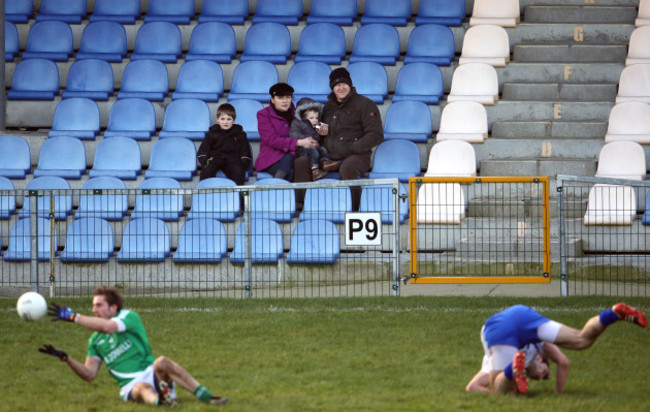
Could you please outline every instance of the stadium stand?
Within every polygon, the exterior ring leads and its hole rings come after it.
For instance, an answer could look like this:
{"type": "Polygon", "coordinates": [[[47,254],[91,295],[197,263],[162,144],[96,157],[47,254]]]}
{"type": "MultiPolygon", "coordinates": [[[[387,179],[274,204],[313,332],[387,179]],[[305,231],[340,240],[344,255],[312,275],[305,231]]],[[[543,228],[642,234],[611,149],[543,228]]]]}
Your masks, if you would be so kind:
{"type": "Polygon", "coordinates": [[[92,100],[85,98],[71,98],[59,102],[56,107],[51,129],[48,133],[48,137],[61,136],[70,136],[82,139],[93,140],[99,132],[100,128],[100,113],[97,104],[92,100]]]}
{"type": "Polygon", "coordinates": [[[406,26],[407,22],[411,19],[412,12],[411,7],[411,0],[366,0],[363,14],[361,17],[361,24],[368,24],[377,23],[388,24],[394,26],[406,26]]]}
{"type": "Polygon", "coordinates": [[[418,176],[421,174],[420,153],[416,144],[408,140],[396,139],[398,140],[386,140],[377,146],[374,155],[372,168],[368,174],[369,178],[383,178],[396,177],[402,182],[407,182],[410,177],[418,176]]]}
{"type": "Polygon", "coordinates": [[[430,109],[426,104],[420,101],[412,100],[404,100],[393,103],[389,106],[385,116],[384,135],[384,139],[404,139],[419,143],[426,143],[429,138],[432,134],[432,121],[430,109]]]}
{"type": "Polygon", "coordinates": [[[176,137],[185,138],[192,140],[202,140],[210,127],[210,108],[204,101],[196,99],[178,99],[171,102],[167,107],[165,111],[164,121],[162,129],[159,133],[160,138],[176,137]]]}
{"type": "Polygon", "coordinates": [[[234,248],[230,256],[230,262],[235,263],[244,263],[246,254],[246,239],[250,237],[251,247],[251,261],[253,264],[276,263],[283,257],[283,247],[282,230],[280,226],[277,222],[266,219],[252,219],[251,224],[251,236],[247,236],[246,226],[246,222],[242,222],[236,231],[234,248]]]}
{"type": "Polygon", "coordinates": [[[287,263],[292,264],[333,264],[340,258],[340,243],[338,230],[335,224],[326,220],[305,220],[299,222],[294,229],[291,238],[291,248],[286,258],[287,263]]]}
{"type": "MultiPolygon", "coordinates": [[[[252,191],[250,201],[250,209],[253,217],[273,220],[280,223],[286,223],[291,221],[297,214],[296,208],[295,191],[288,189],[276,189],[270,188],[267,190],[252,191]]],[[[264,185],[284,184],[289,183],[282,179],[272,178],[258,180],[254,185],[264,185]]]]}
{"type": "Polygon", "coordinates": [[[126,31],[122,25],[116,22],[110,21],[95,21],[87,24],[82,33],[79,49],[75,56],[75,60],[88,59],[101,59],[110,62],[121,62],[127,53],[127,38],[126,31]]]}
{"type": "Polygon", "coordinates": [[[340,26],[330,23],[315,23],[307,26],[301,31],[298,50],[294,60],[295,62],[312,61],[317,61],[329,64],[340,64],[346,53],[346,47],[345,34],[343,30],[340,26]]]}
{"type": "Polygon", "coordinates": [[[468,24],[472,27],[478,25],[490,24],[505,27],[515,27],[520,20],[520,9],[519,0],[474,0],[473,12],[468,24]]]}
{"type": "Polygon", "coordinates": [[[104,60],[94,59],[88,59],[84,60],[77,60],[70,66],[65,90],[61,93],[64,99],[71,98],[86,98],[99,101],[106,101],[113,95],[114,89],[114,75],[111,64],[104,60]]]}
{"type": "Polygon", "coordinates": [[[626,101],[614,105],[610,112],[608,123],[607,132],[605,136],[605,142],[620,141],[631,141],[643,144],[650,144],[650,103],[635,101],[626,101]]]}
{"type": "Polygon", "coordinates": [[[18,56],[19,52],[19,41],[18,32],[15,24],[9,21],[5,21],[5,62],[9,62],[13,61],[18,56]]]}
{"type": "Polygon", "coordinates": [[[113,177],[125,180],[135,180],[141,171],[141,152],[140,147],[136,141],[130,137],[118,136],[114,136],[99,141],[96,147],[94,159],[92,168],[89,173],[90,178],[99,177],[113,177]]]}
{"type": "Polygon", "coordinates": [[[33,0],[14,0],[10,1],[5,1],[5,19],[15,24],[18,23],[27,23],[33,16],[33,0]]]}
{"type": "Polygon", "coordinates": [[[179,70],[175,90],[172,94],[172,99],[197,99],[208,102],[217,102],[224,92],[223,77],[223,72],[220,65],[216,62],[207,60],[194,60],[183,63],[179,70]]]}
{"type": "Polygon", "coordinates": [[[245,38],[244,49],[240,57],[240,62],[253,61],[266,61],[277,64],[285,64],[291,53],[291,39],[289,31],[283,24],[271,22],[255,23],[247,30],[245,38]]]}
{"type": "Polygon", "coordinates": [[[417,196],[416,209],[417,222],[420,224],[460,224],[465,217],[466,202],[465,196],[459,183],[426,183],[419,188],[417,196]]]}
{"type": "Polygon", "coordinates": [[[194,0],[149,0],[147,12],[144,17],[145,23],[152,22],[168,22],[176,24],[189,24],[195,13],[195,7],[194,0]]]}
{"type": "Polygon", "coordinates": [[[123,235],[121,248],[117,255],[117,260],[122,263],[137,262],[163,262],[170,254],[170,236],[169,227],[161,220],[150,218],[133,219],[125,226],[123,235]]]}
{"type": "Polygon", "coordinates": [[[650,42],[650,27],[644,26],[635,29],[630,36],[630,38],[627,57],[625,61],[626,66],[628,65],[646,63],[644,64],[650,63],[650,50],[648,50],[647,46],[650,42]]]}
{"type": "Polygon", "coordinates": [[[631,225],[636,216],[636,195],[634,190],[629,186],[614,186],[610,185],[596,184],[590,189],[587,204],[587,209],[583,218],[584,225],[631,225]]]}
{"type": "Polygon", "coordinates": [[[461,26],[462,22],[465,18],[466,13],[465,8],[465,0],[420,0],[419,3],[418,13],[415,19],[416,25],[427,24],[440,24],[448,26],[461,26]]]}
{"type": "Polygon", "coordinates": [[[494,25],[479,25],[469,28],[466,32],[463,41],[462,51],[459,60],[460,65],[471,63],[485,63],[497,67],[505,67],[510,60],[510,50],[508,34],[504,28],[494,25]]]}
{"type": "Polygon", "coordinates": [[[87,0],[41,0],[39,10],[36,16],[36,22],[47,21],[60,21],[71,24],[79,24],[87,17],[87,0]]]}
{"type": "Polygon", "coordinates": [[[176,137],[170,137],[157,141],[154,145],[152,150],[148,170],[144,173],[147,179],[155,177],[169,177],[178,180],[191,180],[196,168],[196,148],[193,142],[188,139],[176,137]]]}
{"type": "Polygon", "coordinates": [[[336,223],[345,223],[345,214],[352,211],[352,201],[350,187],[329,187],[327,188],[310,188],[306,190],[304,201],[304,205],[299,217],[301,221],[313,219],[327,220],[336,223]]]}
{"type": "Polygon", "coordinates": [[[66,262],[105,262],[113,255],[114,247],[113,229],[109,222],[98,218],[83,218],[72,222],[67,229],[65,245],[64,249],[60,255],[61,261],[66,262]]]}
{"type": "Polygon", "coordinates": [[[113,21],[122,24],[134,24],[136,20],[140,18],[141,11],[140,0],[122,0],[118,1],[110,0],[95,0],[93,12],[89,17],[90,22],[101,21],[113,21]]]}
{"type": "MultiPolygon", "coordinates": [[[[27,261],[31,260],[31,239],[30,235],[31,231],[29,218],[27,218],[16,221],[11,230],[8,247],[4,254],[4,260],[9,261],[27,261]]],[[[38,244],[38,251],[37,256],[38,260],[42,262],[50,260],[50,246],[51,242],[50,227],[50,221],[44,218],[37,218],[38,232],[37,240],[38,244]]],[[[58,240],[58,232],[55,227],[54,237],[55,237],[54,243],[57,244],[58,240]]]]}
{"type": "Polygon", "coordinates": [[[349,59],[350,63],[365,61],[369,61],[390,66],[395,65],[400,53],[399,35],[395,27],[385,24],[377,23],[361,26],[355,33],[353,48],[349,59]]]}
{"type": "Polygon", "coordinates": [[[117,95],[118,99],[133,97],[141,98],[153,101],[162,101],[169,92],[169,87],[168,72],[166,66],[162,62],[157,60],[146,59],[140,60],[130,61],[124,69],[121,87],[117,95]]]}
{"type": "Polygon", "coordinates": [[[145,190],[160,189],[181,189],[180,183],[172,178],[164,177],[145,179],[138,187],[143,194],[136,195],[135,206],[131,214],[131,219],[146,218],[153,218],[165,221],[178,221],[184,210],[184,199],[182,195],[168,193],[162,194],[144,194],[145,190]]]}
{"type": "Polygon", "coordinates": [[[156,129],[156,118],[155,109],[152,103],[148,100],[140,98],[126,98],[117,101],[111,106],[107,128],[104,132],[104,137],[125,136],[138,140],[150,140],[156,129]]]}
{"type": "Polygon", "coordinates": [[[444,89],[442,70],[435,64],[421,62],[406,64],[398,71],[397,82],[392,99],[393,103],[406,100],[414,100],[421,101],[428,104],[438,104],[443,95],[444,89]]]}
{"type": "Polygon", "coordinates": [[[435,64],[439,66],[449,66],[455,57],[455,43],[453,33],[449,27],[437,24],[428,24],[415,27],[410,34],[407,52],[404,58],[404,63],[425,62],[435,64]]]}
{"type": "Polygon", "coordinates": [[[485,63],[467,63],[457,67],[453,73],[450,91],[447,97],[447,102],[466,100],[476,101],[484,105],[494,105],[499,96],[499,89],[498,76],[494,67],[485,63]]]}
{"type": "Polygon", "coordinates": [[[309,14],[307,17],[307,24],[322,23],[330,23],[342,26],[351,26],[353,21],[357,18],[357,1],[341,0],[312,0],[309,14]]]}
{"type": "Polygon", "coordinates": [[[650,64],[634,64],[624,67],[620,75],[618,93],[616,97],[616,103],[627,101],[642,101],[650,104],[650,64]]]}
{"type": "MultiPolygon", "coordinates": [[[[362,189],[359,212],[380,212],[382,217],[382,224],[392,224],[395,207],[393,203],[392,185],[376,185],[374,186],[366,186],[362,189]]],[[[401,197],[398,202],[399,206],[398,216],[400,225],[404,223],[408,217],[408,193],[406,187],[400,183],[399,186],[399,192],[401,197]]]]}
{"type": "Polygon", "coordinates": [[[23,60],[39,58],[57,61],[66,62],[73,53],[73,40],[72,31],[70,27],[67,23],[59,21],[39,21],[32,26],[29,30],[26,47],[21,55],[23,60]]]}
{"type": "Polygon", "coordinates": [[[121,221],[128,211],[128,194],[118,194],[117,191],[127,189],[125,184],[120,178],[105,176],[101,177],[89,178],[81,188],[87,190],[92,190],[93,194],[81,194],[79,202],[79,206],[75,214],[75,219],[88,218],[97,218],[112,221],[121,221]]]}
{"type": "Polygon", "coordinates": [[[287,82],[294,88],[293,100],[297,102],[304,97],[308,97],[318,102],[326,103],[327,97],[331,92],[328,84],[329,75],[331,71],[330,67],[326,64],[319,61],[303,61],[294,64],[289,71],[287,82]]]}
{"type": "Polygon", "coordinates": [[[237,116],[236,123],[241,125],[246,134],[249,141],[259,141],[260,139],[259,133],[257,127],[257,112],[264,108],[263,104],[257,100],[242,98],[228,101],[235,109],[237,116]]]}
{"type": "Polygon", "coordinates": [[[269,89],[273,84],[278,83],[278,71],[274,64],[267,61],[247,61],[239,64],[235,67],[232,79],[232,85],[227,97],[228,102],[235,99],[251,99],[266,103],[270,100],[269,89]]]}
{"type": "Polygon", "coordinates": [[[382,65],[377,62],[367,62],[358,62],[349,64],[346,68],[349,72],[354,86],[357,92],[365,96],[378,104],[383,104],[385,99],[389,96],[388,79],[387,69],[382,65]]]}
{"type": "Polygon", "coordinates": [[[230,191],[217,189],[237,186],[235,182],[229,179],[220,177],[215,177],[202,180],[197,183],[195,187],[198,189],[216,189],[212,190],[200,191],[192,195],[192,204],[187,216],[188,219],[215,219],[224,222],[233,222],[240,214],[241,209],[240,198],[237,193],[230,191]]]}
{"type": "Polygon", "coordinates": [[[453,176],[460,176],[464,177],[476,175],[476,156],[473,146],[468,142],[461,140],[447,140],[445,141],[437,142],[431,149],[429,154],[428,165],[425,177],[453,176]]]}
{"type": "Polygon", "coordinates": [[[446,140],[463,140],[472,143],[483,143],[488,136],[488,119],[487,112],[484,106],[476,101],[456,101],[448,103],[444,106],[440,116],[440,124],[438,132],[436,136],[436,141],[439,142],[446,140]]]}
{"type": "Polygon", "coordinates": [[[30,59],[21,61],[16,66],[13,75],[11,88],[7,93],[8,100],[53,100],[60,92],[59,71],[57,65],[53,61],[45,59],[30,59]]]}
{"type": "Polygon", "coordinates": [[[297,25],[300,18],[302,18],[303,12],[303,7],[302,0],[258,0],[255,12],[253,15],[252,20],[253,24],[267,22],[273,22],[285,25],[297,25]]]}
{"type": "Polygon", "coordinates": [[[227,254],[227,236],[226,229],[222,223],[213,219],[193,219],[187,221],[182,227],[180,231],[177,250],[173,253],[173,260],[176,262],[199,263],[219,263],[227,254]]]}
{"type": "Polygon", "coordinates": [[[158,60],[165,63],[175,63],[182,54],[182,39],[180,30],[175,24],[164,21],[153,21],[142,25],[138,30],[135,42],[135,48],[130,57],[131,61],[146,59],[158,60]]]}
{"type": "MultiPolygon", "coordinates": [[[[53,213],[55,220],[65,220],[67,216],[71,215],[72,211],[72,197],[69,193],[70,185],[65,179],[55,176],[45,176],[41,177],[36,177],[27,184],[26,189],[34,191],[43,190],[53,190],[54,202],[54,208],[53,213]],[[68,191],[67,194],[60,194],[66,191],[68,191]]],[[[37,197],[38,218],[50,218],[50,195],[37,197]]],[[[29,218],[31,207],[30,204],[30,198],[25,197],[22,208],[19,213],[19,218],[29,218]]]]}
{"type": "Polygon", "coordinates": [[[603,145],[600,151],[598,159],[598,167],[595,176],[613,178],[635,180],[644,180],[646,173],[646,161],[643,147],[638,143],[631,141],[615,141],[603,145]]]}
{"type": "MultiPolygon", "coordinates": [[[[15,195],[10,194],[4,195],[0,195],[0,219],[5,220],[9,219],[14,213],[16,209],[16,202],[15,195]]],[[[0,191],[11,191],[15,190],[15,187],[11,180],[4,176],[0,176],[0,191]]]]}
{"type": "Polygon", "coordinates": [[[0,138],[0,176],[15,179],[24,179],[26,175],[31,169],[31,162],[30,147],[28,141],[21,136],[13,135],[2,135],[0,138]]]}
{"type": "Polygon", "coordinates": [[[80,179],[86,170],[86,153],[84,145],[78,138],[67,136],[55,136],[48,139],[42,144],[38,161],[38,165],[34,172],[34,177],[49,176],[56,176],[68,179],[80,179]]]}
{"type": "Polygon", "coordinates": [[[645,211],[642,217],[642,223],[645,227],[646,226],[650,225],[650,191],[646,196],[645,211]]]}
{"type": "Polygon", "coordinates": [[[189,49],[185,56],[185,61],[200,60],[211,60],[220,63],[230,63],[236,52],[236,39],[234,29],[228,24],[222,22],[212,21],[198,24],[193,30],[190,38],[189,49]]]}
{"type": "Polygon", "coordinates": [[[210,22],[220,22],[232,25],[243,25],[249,14],[249,0],[203,0],[201,12],[198,18],[199,23],[210,22]]]}

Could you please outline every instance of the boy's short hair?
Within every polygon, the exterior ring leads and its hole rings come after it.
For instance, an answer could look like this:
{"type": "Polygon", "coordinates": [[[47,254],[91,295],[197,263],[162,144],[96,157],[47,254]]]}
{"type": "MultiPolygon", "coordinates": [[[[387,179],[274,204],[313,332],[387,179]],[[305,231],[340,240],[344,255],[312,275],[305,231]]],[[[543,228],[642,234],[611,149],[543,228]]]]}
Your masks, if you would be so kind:
{"type": "Polygon", "coordinates": [[[320,119],[320,111],[316,108],[309,108],[302,110],[300,113],[301,118],[304,119],[306,118],[308,112],[314,112],[318,114],[318,115],[320,119]]]}
{"type": "Polygon", "coordinates": [[[235,107],[228,103],[224,103],[219,106],[217,110],[216,116],[217,118],[221,116],[223,114],[227,115],[231,117],[232,117],[234,121],[236,118],[236,112],[235,107]]]}
{"type": "Polygon", "coordinates": [[[106,286],[100,286],[95,288],[92,292],[93,296],[104,296],[106,301],[109,306],[113,305],[117,305],[118,311],[123,308],[123,298],[118,288],[106,286]]]}

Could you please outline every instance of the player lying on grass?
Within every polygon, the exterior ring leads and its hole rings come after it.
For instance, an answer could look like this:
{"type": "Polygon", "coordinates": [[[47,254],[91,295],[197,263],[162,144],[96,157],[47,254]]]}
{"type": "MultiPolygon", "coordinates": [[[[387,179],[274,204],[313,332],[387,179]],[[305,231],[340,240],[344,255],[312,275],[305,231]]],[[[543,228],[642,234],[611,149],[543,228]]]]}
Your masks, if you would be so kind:
{"type": "Polygon", "coordinates": [[[589,348],[609,325],[620,320],[634,323],[644,328],[647,327],[647,319],[642,311],[622,303],[618,303],[612,307],[589,319],[581,330],[574,329],[542,316],[530,307],[519,305],[512,306],[488,318],[483,327],[481,337],[486,343],[488,349],[490,374],[489,383],[492,392],[504,393],[511,392],[516,388],[517,393],[527,393],[528,382],[525,368],[526,360],[526,353],[520,350],[530,343],[547,342],[553,343],[559,347],[572,350],[583,350],[589,348]]]}
{"type": "Polygon", "coordinates": [[[93,312],[95,316],[88,316],[76,313],[70,308],[53,303],[49,308],[48,314],[53,317],[53,321],[61,320],[71,322],[95,331],[91,336],[88,343],[88,354],[84,363],[79,362],[61,350],[48,344],[38,349],[40,352],[57,357],[68,365],[81,379],[90,382],[95,379],[102,362],[105,362],[109,372],[120,386],[120,396],[126,401],[172,406],[176,404],[174,383],[191,392],[202,401],[215,405],[226,404],[227,398],[214,396],[182,367],[171,359],[163,356],[154,359],[145,328],[139,315],[135,312],[123,308],[123,299],[118,289],[110,287],[102,286],[93,290],[93,312]]]}

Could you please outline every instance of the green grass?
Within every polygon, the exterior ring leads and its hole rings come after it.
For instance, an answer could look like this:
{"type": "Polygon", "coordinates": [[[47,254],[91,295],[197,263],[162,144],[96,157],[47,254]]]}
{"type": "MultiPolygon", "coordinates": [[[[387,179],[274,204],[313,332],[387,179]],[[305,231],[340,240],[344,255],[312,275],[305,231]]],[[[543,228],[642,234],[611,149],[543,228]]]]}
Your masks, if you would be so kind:
{"type": "MultiPolygon", "coordinates": [[[[146,325],[155,355],[166,355],[181,363],[202,383],[216,393],[231,398],[226,410],[239,411],[451,411],[455,410],[600,411],[646,411],[650,400],[648,385],[650,365],[648,330],[620,322],[610,327],[589,351],[567,352],[571,365],[566,393],[559,395],[553,394],[553,381],[532,382],[528,396],[491,396],[464,393],[464,386],[480,366],[482,350],[479,340],[479,328],[490,314],[514,303],[529,304],[556,320],[578,328],[591,316],[615,302],[614,298],[588,297],[534,299],[441,297],[390,298],[392,297],[276,300],[164,299],[127,298],[127,306],[139,311],[146,325]]],[[[76,325],[45,320],[29,323],[22,321],[13,310],[15,299],[1,299],[0,374],[1,410],[14,411],[50,410],[55,411],[113,411],[152,410],[149,406],[123,403],[118,396],[118,388],[103,367],[97,380],[89,384],[82,381],[56,359],[36,352],[41,343],[51,343],[78,359],[84,360],[89,331],[76,325]]],[[[178,399],[182,410],[204,410],[210,408],[181,390],[178,399]]],[[[90,313],[90,299],[59,299],[82,313],[90,313]]],[[[628,302],[649,310],[650,302],[647,298],[628,298],[628,302]]]]}

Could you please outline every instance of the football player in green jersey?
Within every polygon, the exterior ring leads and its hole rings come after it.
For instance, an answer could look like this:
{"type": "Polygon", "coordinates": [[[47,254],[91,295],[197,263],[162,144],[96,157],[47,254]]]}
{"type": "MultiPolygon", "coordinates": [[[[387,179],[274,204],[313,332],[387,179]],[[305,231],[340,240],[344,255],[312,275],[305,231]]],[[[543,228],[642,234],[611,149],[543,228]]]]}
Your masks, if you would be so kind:
{"type": "Polygon", "coordinates": [[[101,285],[93,291],[93,312],[95,316],[88,316],[76,313],[72,309],[52,303],[48,313],[55,321],[60,320],[72,322],[94,331],[88,342],[88,353],[84,364],[74,359],[65,352],[50,345],[39,348],[40,352],[57,357],[68,365],[81,379],[91,383],[96,377],[102,362],[106,364],[108,371],[121,388],[120,395],[123,400],[137,402],[172,406],[176,404],[175,384],[191,392],[202,401],[215,405],[221,405],[227,403],[227,398],[214,395],[176,362],[164,356],[154,357],[151,350],[146,331],[139,315],[135,312],[123,308],[123,299],[118,289],[101,285]]]}

